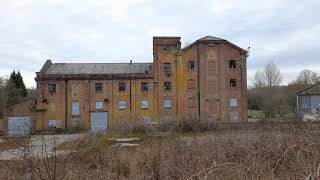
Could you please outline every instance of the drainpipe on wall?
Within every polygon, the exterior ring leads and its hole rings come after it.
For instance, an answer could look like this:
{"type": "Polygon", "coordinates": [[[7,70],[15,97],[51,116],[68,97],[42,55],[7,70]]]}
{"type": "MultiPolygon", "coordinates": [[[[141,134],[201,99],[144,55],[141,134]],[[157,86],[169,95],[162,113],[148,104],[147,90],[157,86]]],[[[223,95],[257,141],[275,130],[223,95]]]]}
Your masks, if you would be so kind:
{"type": "Polygon", "coordinates": [[[68,102],[67,99],[68,101],[67,95],[68,95],[67,91],[68,87],[67,89],[68,85],[68,80],[65,80],[65,129],[67,129],[68,110],[67,107],[68,107],[67,104],[68,106],[68,102]]]}
{"type": "Polygon", "coordinates": [[[199,43],[198,43],[197,47],[198,45],[197,50],[198,62],[197,67],[198,65],[198,112],[199,120],[201,120],[201,105],[200,90],[200,47],[199,43]]]}
{"type": "Polygon", "coordinates": [[[130,114],[129,119],[130,117],[130,121],[132,121],[132,61],[130,61],[130,73],[129,71],[130,75],[130,79],[129,90],[129,106],[130,112],[129,112],[130,114]]]}

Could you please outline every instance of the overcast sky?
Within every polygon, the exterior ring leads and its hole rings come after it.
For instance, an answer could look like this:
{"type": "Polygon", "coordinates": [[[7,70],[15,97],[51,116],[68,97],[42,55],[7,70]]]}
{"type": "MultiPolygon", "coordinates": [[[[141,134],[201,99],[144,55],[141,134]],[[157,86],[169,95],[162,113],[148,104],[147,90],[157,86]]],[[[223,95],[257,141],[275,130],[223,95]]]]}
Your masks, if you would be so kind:
{"type": "Polygon", "coordinates": [[[245,49],[251,45],[251,53],[248,59],[248,77],[249,85],[256,70],[263,67],[268,61],[273,61],[279,66],[284,78],[284,83],[293,80],[298,72],[304,69],[309,69],[320,73],[320,0],[308,0],[304,1],[292,0],[207,0],[164,0],[158,1],[144,0],[0,0],[0,76],[8,74],[15,69],[21,71],[27,86],[35,86],[34,78],[35,72],[40,70],[47,58],[51,58],[54,62],[128,62],[132,59],[136,62],[152,61],[152,36],[182,36],[182,46],[206,35],[210,35],[226,39],[245,49]]]}

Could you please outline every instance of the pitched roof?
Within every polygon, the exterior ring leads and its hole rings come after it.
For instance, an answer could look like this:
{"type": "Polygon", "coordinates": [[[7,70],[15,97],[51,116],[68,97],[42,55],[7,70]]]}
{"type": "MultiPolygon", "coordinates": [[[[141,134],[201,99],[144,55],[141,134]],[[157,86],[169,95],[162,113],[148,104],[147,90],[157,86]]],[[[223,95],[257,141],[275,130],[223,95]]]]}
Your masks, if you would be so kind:
{"type": "Polygon", "coordinates": [[[213,41],[219,43],[226,43],[246,53],[247,53],[247,51],[234,44],[227,40],[219,38],[212,36],[206,36],[204,37],[199,39],[195,41],[189,45],[183,48],[183,50],[184,50],[188,49],[194,45],[198,44],[199,43],[210,41],[213,41]]]}
{"type": "Polygon", "coordinates": [[[147,73],[145,72],[151,73],[152,71],[153,63],[54,63],[47,67],[43,73],[46,74],[118,74],[137,73],[147,73]]]}
{"type": "Polygon", "coordinates": [[[226,41],[226,40],[219,38],[211,36],[206,36],[202,38],[197,41],[226,41]]]}
{"type": "Polygon", "coordinates": [[[316,95],[314,94],[320,95],[320,82],[318,83],[317,83],[303,90],[296,93],[298,95],[316,95]]]}

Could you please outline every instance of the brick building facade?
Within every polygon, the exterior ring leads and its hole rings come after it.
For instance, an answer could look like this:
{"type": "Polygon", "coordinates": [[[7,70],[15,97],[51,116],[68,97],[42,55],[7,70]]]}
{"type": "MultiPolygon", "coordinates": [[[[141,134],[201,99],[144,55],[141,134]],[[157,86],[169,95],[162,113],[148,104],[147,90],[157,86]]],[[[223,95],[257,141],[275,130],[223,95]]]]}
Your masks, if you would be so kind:
{"type": "Polygon", "coordinates": [[[53,63],[49,59],[40,71],[36,73],[37,91],[37,101],[35,110],[34,121],[36,129],[46,129],[51,126],[57,126],[64,128],[79,126],[86,129],[115,129],[132,126],[138,123],[155,123],[187,119],[191,119],[206,121],[224,122],[247,121],[246,59],[247,52],[228,41],[223,39],[208,36],[194,42],[185,48],[181,48],[180,37],[153,37],[153,63],[53,63]]]}

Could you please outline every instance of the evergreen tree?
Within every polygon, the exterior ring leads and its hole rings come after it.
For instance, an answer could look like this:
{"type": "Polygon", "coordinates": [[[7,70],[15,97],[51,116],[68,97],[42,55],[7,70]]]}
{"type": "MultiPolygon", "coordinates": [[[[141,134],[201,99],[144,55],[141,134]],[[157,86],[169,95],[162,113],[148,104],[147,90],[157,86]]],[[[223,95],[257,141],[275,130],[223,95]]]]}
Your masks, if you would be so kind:
{"type": "Polygon", "coordinates": [[[11,83],[15,85],[16,83],[16,74],[15,70],[10,74],[9,83],[11,83]]]}
{"type": "Polygon", "coordinates": [[[13,104],[17,102],[21,97],[26,97],[27,95],[27,90],[20,72],[18,70],[17,74],[15,70],[11,73],[9,80],[9,81],[6,88],[8,93],[7,92],[8,99],[7,103],[9,104],[13,104]]]}
{"type": "Polygon", "coordinates": [[[27,96],[27,92],[26,87],[24,83],[23,78],[21,75],[20,71],[19,70],[17,74],[16,72],[16,87],[19,91],[19,95],[23,97],[26,97],[27,96]]]}

